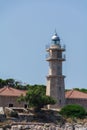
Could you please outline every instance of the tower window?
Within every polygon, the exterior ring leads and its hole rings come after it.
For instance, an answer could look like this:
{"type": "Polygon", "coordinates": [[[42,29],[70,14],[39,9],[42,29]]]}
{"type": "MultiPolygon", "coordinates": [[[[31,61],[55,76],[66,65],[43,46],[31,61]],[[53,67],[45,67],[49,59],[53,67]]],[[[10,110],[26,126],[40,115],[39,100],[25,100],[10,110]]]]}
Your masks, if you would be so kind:
{"type": "Polygon", "coordinates": [[[59,101],[59,104],[61,104],[61,98],[59,101]]]}
{"type": "Polygon", "coordinates": [[[62,53],[61,52],[57,52],[58,59],[59,58],[63,57],[62,56],[62,53]]]}
{"type": "Polygon", "coordinates": [[[60,92],[61,91],[61,87],[59,87],[60,92]]]}

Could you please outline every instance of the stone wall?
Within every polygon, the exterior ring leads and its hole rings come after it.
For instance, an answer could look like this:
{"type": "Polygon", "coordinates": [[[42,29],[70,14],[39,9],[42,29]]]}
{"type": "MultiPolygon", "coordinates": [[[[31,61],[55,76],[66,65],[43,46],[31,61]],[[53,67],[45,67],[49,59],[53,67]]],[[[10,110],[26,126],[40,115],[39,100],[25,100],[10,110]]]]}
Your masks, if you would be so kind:
{"type": "Polygon", "coordinates": [[[0,128],[2,130],[6,129],[7,130],[87,130],[87,123],[83,124],[85,125],[80,124],[76,124],[66,123],[66,124],[62,126],[51,123],[16,123],[12,124],[12,125],[8,127],[0,128]]]}
{"type": "Polygon", "coordinates": [[[9,107],[10,104],[13,104],[13,107],[25,107],[25,104],[27,103],[23,102],[20,103],[17,101],[18,97],[14,96],[0,96],[0,106],[3,107],[9,107]]]}

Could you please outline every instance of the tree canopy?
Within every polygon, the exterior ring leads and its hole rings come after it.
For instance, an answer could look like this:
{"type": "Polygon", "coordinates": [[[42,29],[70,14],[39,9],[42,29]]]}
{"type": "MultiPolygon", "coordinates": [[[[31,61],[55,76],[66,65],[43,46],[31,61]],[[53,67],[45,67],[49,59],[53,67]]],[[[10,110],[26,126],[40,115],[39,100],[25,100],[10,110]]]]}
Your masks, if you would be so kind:
{"type": "Polygon", "coordinates": [[[77,90],[81,92],[87,93],[87,89],[83,88],[74,88],[74,90],[77,90]]]}
{"type": "Polygon", "coordinates": [[[51,98],[53,97],[47,96],[46,95],[46,91],[45,86],[41,86],[35,85],[37,86],[33,86],[29,87],[29,88],[27,92],[25,98],[24,96],[24,99],[22,95],[19,99],[19,101],[24,101],[24,100],[28,103],[29,107],[33,107],[38,109],[39,110],[45,106],[46,105],[51,104],[55,104],[56,103],[55,99],[51,98]]]}
{"type": "Polygon", "coordinates": [[[86,111],[82,106],[75,104],[70,104],[65,106],[61,109],[60,114],[61,114],[66,117],[73,117],[71,118],[75,117],[80,118],[84,118],[86,115],[86,111]]]}
{"type": "MultiPolygon", "coordinates": [[[[0,79],[0,88],[4,87],[5,86],[13,87],[14,88],[22,90],[28,90],[29,88],[29,87],[33,86],[31,87],[38,86],[37,84],[34,85],[26,84],[20,81],[16,80],[12,78],[8,78],[10,79],[0,79]]],[[[40,86],[44,86],[45,89],[47,87],[44,85],[38,85],[40,86]]]]}
{"type": "MultiPolygon", "coordinates": [[[[75,90],[82,92],[87,93],[87,89],[85,88],[72,88],[75,90]]],[[[68,91],[72,89],[67,89],[64,91],[68,91]]]]}

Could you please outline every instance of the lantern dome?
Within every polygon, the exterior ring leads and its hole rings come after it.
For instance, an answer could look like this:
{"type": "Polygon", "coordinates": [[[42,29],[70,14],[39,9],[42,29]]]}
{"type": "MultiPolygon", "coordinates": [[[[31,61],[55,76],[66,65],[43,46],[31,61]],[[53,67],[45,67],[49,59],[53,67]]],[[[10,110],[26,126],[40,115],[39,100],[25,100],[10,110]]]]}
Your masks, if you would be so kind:
{"type": "Polygon", "coordinates": [[[55,33],[52,37],[52,39],[51,37],[52,41],[60,41],[60,39],[56,32],[55,33]]]}

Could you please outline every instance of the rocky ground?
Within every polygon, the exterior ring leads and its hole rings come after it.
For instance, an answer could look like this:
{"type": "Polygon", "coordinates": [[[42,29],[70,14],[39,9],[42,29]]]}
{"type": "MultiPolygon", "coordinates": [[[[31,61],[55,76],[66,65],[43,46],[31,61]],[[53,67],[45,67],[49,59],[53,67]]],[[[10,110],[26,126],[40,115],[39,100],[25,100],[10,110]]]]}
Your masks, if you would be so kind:
{"type": "Polygon", "coordinates": [[[87,119],[82,120],[78,119],[79,120],[75,119],[64,119],[60,114],[59,116],[58,111],[46,110],[47,111],[43,110],[41,111],[36,113],[36,112],[29,111],[29,113],[19,113],[19,116],[16,118],[10,117],[6,117],[6,119],[0,122],[0,130],[87,130],[87,119]]]}
{"type": "Polygon", "coordinates": [[[81,125],[83,124],[76,124],[78,123],[74,124],[76,123],[73,124],[69,123],[65,123],[65,124],[61,126],[59,123],[59,125],[52,123],[39,123],[30,122],[28,123],[29,122],[25,123],[21,122],[23,123],[17,122],[19,123],[12,123],[10,126],[9,124],[2,128],[0,128],[0,130],[87,130],[87,124],[81,125]]]}

